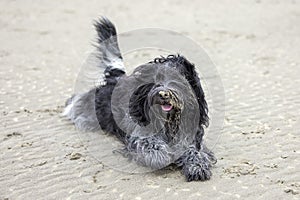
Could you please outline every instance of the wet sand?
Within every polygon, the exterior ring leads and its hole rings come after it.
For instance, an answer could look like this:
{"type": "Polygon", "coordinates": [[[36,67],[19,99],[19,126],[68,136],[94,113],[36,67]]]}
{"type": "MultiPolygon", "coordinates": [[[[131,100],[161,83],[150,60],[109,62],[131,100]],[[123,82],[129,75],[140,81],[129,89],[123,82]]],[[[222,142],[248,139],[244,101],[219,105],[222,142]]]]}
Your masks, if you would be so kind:
{"type": "MultiPolygon", "coordinates": [[[[172,199],[300,199],[300,139],[299,134],[300,86],[300,23],[300,5],[298,1],[193,1],[189,3],[181,1],[153,1],[149,3],[134,1],[124,3],[93,1],[25,1],[0,1],[0,95],[0,180],[1,186],[0,199],[172,199]],[[66,99],[72,94],[75,81],[82,63],[91,47],[91,42],[94,35],[92,20],[101,15],[109,17],[116,25],[120,33],[140,28],[154,27],[173,30],[191,38],[203,47],[216,65],[223,83],[226,98],[224,126],[220,132],[219,140],[213,150],[219,161],[213,169],[213,178],[205,182],[186,182],[179,170],[167,169],[149,173],[131,174],[119,171],[106,165],[91,152],[90,140],[92,136],[78,132],[70,122],[60,116],[66,99]]],[[[148,53],[128,57],[127,62],[148,62],[148,53]]]]}

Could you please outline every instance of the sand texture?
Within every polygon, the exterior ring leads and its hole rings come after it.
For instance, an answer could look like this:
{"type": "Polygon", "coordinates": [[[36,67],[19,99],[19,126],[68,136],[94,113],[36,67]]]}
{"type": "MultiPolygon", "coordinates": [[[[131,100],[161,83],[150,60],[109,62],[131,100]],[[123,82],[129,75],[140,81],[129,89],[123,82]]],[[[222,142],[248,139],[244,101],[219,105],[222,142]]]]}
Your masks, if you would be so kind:
{"type": "MultiPolygon", "coordinates": [[[[1,0],[0,5],[0,171],[0,200],[29,199],[128,199],[132,200],[153,199],[280,199],[300,199],[300,74],[300,2],[296,0],[275,1],[218,1],[212,0],[190,1],[88,1],[71,0],[61,1],[37,1],[23,0],[17,1],[1,0]],[[90,148],[91,136],[77,131],[71,123],[60,116],[66,99],[72,94],[76,78],[82,63],[91,47],[91,43],[95,34],[92,25],[92,20],[101,15],[109,17],[116,25],[120,33],[140,28],[155,27],[173,30],[191,38],[203,47],[214,62],[222,80],[226,97],[224,126],[220,132],[219,140],[213,150],[219,161],[213,169],[213,178],[205,182],[186,182],[180,171],[171,168],[150,173],[131,174],[119,171],[108,166],[95,157],[90,148]]],[[[125,63],[144,63],[149,61],[149,53],[128,55],[125,63]]]]}

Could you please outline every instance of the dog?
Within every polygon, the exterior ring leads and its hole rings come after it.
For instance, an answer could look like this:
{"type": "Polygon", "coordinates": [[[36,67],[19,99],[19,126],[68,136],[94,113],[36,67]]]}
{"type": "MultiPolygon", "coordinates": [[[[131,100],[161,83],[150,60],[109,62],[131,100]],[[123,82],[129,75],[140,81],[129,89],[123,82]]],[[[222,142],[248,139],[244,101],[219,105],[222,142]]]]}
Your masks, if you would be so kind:
{"type": "Polygon", "coordinates": [[[97,43],[98,65],[104,69],[104,82],[86,92],[74,95],[67,100],[64,115],[72,121],[78,129],[85,131],[97,131],[101,130],[115,136],[124,144],[124,148],[120,152],[137,163],[153,169],[160,169],[170,165],[175,165],[180,168],[188,181],[202,181],[209,180],[212,175],[211,169],[216,162],[216,158],[213,152],[206,147],[203,141],[204,129],[209,125],[208,108],[200,81],[194,65],[181,55],[172,55],[156,58],[152,61],[136,68],[130,76],[126,74],[118,44],[116,28],[107,18],[102,17],[94,22],[97,33],[97,43]]]}

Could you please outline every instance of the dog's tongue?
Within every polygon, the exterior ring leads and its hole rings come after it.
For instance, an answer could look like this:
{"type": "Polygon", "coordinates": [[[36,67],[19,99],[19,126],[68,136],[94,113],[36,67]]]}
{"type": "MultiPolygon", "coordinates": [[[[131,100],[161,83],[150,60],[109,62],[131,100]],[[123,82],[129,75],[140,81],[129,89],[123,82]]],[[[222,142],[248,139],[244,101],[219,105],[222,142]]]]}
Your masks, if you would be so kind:
{"type": "Polygon", "coordinates": [[[172,109],[172,105],[166,105],[168,104],[164,105],[161,105],[163,111],[170,111],[172,109]]]}

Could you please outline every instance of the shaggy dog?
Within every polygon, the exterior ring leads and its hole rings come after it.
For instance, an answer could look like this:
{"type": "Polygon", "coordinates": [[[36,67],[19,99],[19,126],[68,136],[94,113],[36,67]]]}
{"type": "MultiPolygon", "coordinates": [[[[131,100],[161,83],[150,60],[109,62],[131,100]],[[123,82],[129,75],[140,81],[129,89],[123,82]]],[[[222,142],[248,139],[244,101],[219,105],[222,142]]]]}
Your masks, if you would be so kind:
{"type": "Polygon", "coordinates": [[[142,165],[155,169],[160,169],[169,165],[174,164],[181,168],[183,173],[188,181],[199,180],[203,181],[211,178],[211,166],[217,161],[213,153],[203,144],[204,127],[208,127],[208,110],[201,84],[194,65],[181,55],[173,55],[157,58],[150,62],[136,68],[131,75],[126,75],[117,41],[115,27],[108,19],[103,18],[95,22],[95,27],[98,35],[97,54],[99,68],[104,68],[104,83],[85,93],[73,95],[67,102],[64,114],[81,130],[90,131],[102,130],[116,136],[124,145],[124,149],[121,150],[122,154],[142,165]]]}

